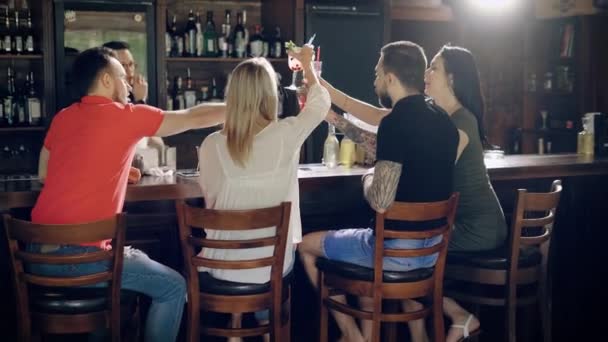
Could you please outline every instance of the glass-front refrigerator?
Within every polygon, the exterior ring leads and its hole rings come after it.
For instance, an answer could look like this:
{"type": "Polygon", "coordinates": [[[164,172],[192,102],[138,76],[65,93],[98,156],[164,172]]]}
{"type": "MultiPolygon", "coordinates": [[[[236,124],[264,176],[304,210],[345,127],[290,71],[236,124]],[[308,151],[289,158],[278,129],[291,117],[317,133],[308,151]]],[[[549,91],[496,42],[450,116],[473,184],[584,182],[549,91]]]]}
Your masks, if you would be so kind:
{"type": "Polygon", "coordinates": [[[105,42],[116,41],[126,42],[129,46],[135,62],[135,72],[144,76],[149,84],[147,104],[156,105],[156,74],[155,55],[156,43],[154,38],[155,32],[155,9],[153,1],[107,0],[54,0],[54,12],[55,40],[57,104],[58,110],[65,107],[78,100],[72,87],[72,78],[78,76],[71,73],[71,67],[78,53],[95,46],[102,46],[105,42]]]}

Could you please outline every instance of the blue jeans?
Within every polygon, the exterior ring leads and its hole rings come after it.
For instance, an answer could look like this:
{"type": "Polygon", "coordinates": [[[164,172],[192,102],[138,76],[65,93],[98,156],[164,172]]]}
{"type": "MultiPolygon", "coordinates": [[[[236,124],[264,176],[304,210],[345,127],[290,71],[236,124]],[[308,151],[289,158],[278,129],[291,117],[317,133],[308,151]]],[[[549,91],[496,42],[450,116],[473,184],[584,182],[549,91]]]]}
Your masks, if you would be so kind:
{"type": "MultiPolygon", "coordinates": [[[[186,283],[184,278],[176,271],[151,259],[142,251],[125,247],[124,254],[121,288],[141,293],[150,297],[152,301],[145,324],[145,341],[175,341],[179,330],[184,304],[186,300],[186,283]]],[[[30,264],[29,268],[31,273],[47,276],[62,276],[66,275],[79,276],[108,270],[109,262],[94,262],[96,263],[62,265],[40,264],[30,264]]],[[[47,254],[60,255],[67,255],[98,251],[98,247],[65,245],[47,254]]],[[[31,252],[39,252],[39,248],[36,244],[28,247],[31,252]]],[[[107,286],[107,283],[100,283],[99,286],[107,286]]]]}
{"type": "MultiPolygon", "coordinates": [[[[373,230],[369,228],[363,229],[345,229],[328,231],[321,243],[324,255],[327,259],[349,263],[369,268],[374,268],[375,236],[373,230]]],[[[383,269],[389,271],[406,272],[421,268],[426,268],[434,266],[437,260],[438,253],[420,257],[384,257],[383,262],[383,269]]],[[[422,239],[386,239],[383,247],[393,249],[416,249],[430,247],[435,245],[441,242],[442,236],[438,235],[430,238],[422,239]]]]}

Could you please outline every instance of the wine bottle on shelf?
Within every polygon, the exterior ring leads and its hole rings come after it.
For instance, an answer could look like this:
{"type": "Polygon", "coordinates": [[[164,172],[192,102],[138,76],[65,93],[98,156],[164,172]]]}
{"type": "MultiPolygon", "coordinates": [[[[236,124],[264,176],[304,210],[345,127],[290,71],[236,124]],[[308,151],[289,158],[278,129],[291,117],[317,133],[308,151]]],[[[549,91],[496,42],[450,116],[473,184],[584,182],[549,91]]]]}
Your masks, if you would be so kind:
{"type": "Polygon", "coordinates": [[[174,110],[173,104],[174,101],[173,90],[170,85],[171,85],[171,83],[167,72],[166,74],[166,87],[167,91],[166,98],[166,107],[167,111],[171,111],[174,110]]]}
{"type": "Polygon", "coordinates": [[[183,81],[181,76],[176,77],[175,87],[176,85],[175,98],[174,109],[179,110],[185,109],[185,98],[183,90],[183,81]]]}
{"type": "Polygon", "coordinates": [[[204,49],[203,49],[205,57],[215,57],[218,55],[217,42],[216,44],[217,38],[217,33],[215,28],[215,24],[213,20],[213,11],[207,11],[206,18],[206,26],[204,34],[204,49]]]}
{"type": "Polygon", "coordinates": [[[273,41],[272,39],[271,50],[270,48],[271,53],[270,53],[272,58],[279,58],[283,57],[284,53],[284,43],[283,39],[281,35],[281,30],[279,26],[275,26],[275,33],[273,41]]]}
{"type": "Polygon", "coordinates": [[[196,26],[194,14],[192,9],[189,9],[188,20],[186,26],[184,38],[185,44],[185,52],[184,50],[186,56],[196,56],[196,50],[197,52],[196,43],[196,26]]]}
{"type": "Polygon", "coordinates": [[[230,40],[230,28],[231,30],[230,22],[230,18],[231,14],[230,10],[226,10],[225,15],[224,23],[222,23],[221,28],[221,33],[218,38],[218,42],[219,56],[226,58],[230,56],[228,49],[228,44],[230,40]]]}
{"type": "Polygon", "coordinates": [[[262,34],[261,32],[262,37],[262,41],[263,47],[262,57],[268,58],[270,54],[270,44],[271,38],[268,29],[264,28],[262,28],[262,34]]]}
{"type": "Polygon", "coordinates": [[[24,45],[24,52],[28,54],[32,54],[36,51],[35,50],[33,35],[31,12],[29,9],[27,12],[27,20],[25,23],[25,30],[23,43],[24,45]]]}
{"type": "Polygon", "coordinates": [[[185,107],[185,108],[189,108],[194,106],[196,103],[196,92],[194,88],[193,87],[193,83],[192,81],[190,68],[187,69],[186,86],[186,90],[184,91],[185,107]]]}
{"type": "Polygon", "coordinates": [[[212,78],[210,93],[210,101],[221,101],[220,97],[219,97],[217,85],[215,77],[212,78]]]}
{"type": "Polygon", "coordinates": [[[167,10],[166,17],[166,22],[165,43],[165,54],[167,57],[171,56],[172,48],[173,27],[171,24],[169,15],[167,10]]]}
{"type": "Polygon", "coordinates": [[[12,50],[12,43],[10,23],[10,16],[9,12],[8,7],[4,7],[2,11],[2,15],[0,23],[0,27],[2,42],[2,49],[1,53],[6,54],[10,54],[12,50]]]}
{"type": "Polygon", "coordinates": [[[195,23],[196,29],[196,55],[199,56],[203,56],[204,54],[204,33],[202,27],[200,16],[200,12],[197,12],[196,17],[196,25],[195,23]]]}
{"type": "Polygon", "coordinates": [[[177,33],[177,19],[176,15],[173,15],[172,21],[171,32],[170,30],[171,40],[171,48],[170,55],[171,57],[175,57],[182,56],[183,50],[183,37],[177,33]]]}
{"type": "Polygon", "coordinates": [[[261,33],[261,25],[257,24],[256,26],[255,24],[255,31],[251,38],[249,45],[250,55],[253,57],[259,57],[263,56],[263,41],[261,33]]]}
{"type": "Polygon", "coordinates": [[[4,115],[6,122],[6,126],[12,126],[14,117],[13,108],[13,99],[15,94],[14,85],[14,81],[12,78],[12,71],[11,67],[7,67],[7,91],[6,95],[3,100],[4,115]]]}
{"type": "Polygon", "coordinates": [[[37,126],[41,124],[41,103],[40,99],[37,94],[35,87],[34,75],[33,72],[30,72],[29,77],[29,86],[27,100],[27,106],[26,108],[31,125],[37,126]]]}
{"type": "Polygon", "coordinates": [[[239,58],[244,58],[246,55],[247,45],[245,28],[243,24],[243,13],[237,13],[237,25],[235,26],[233,38],[234,44],[234,57],[239,58]]]}
{"type": "Polygon", "coordinates": [[[12,36],[13,36],[13,49],[14,53],[18,54],[22,54],[23,52],[23,36],[21,32],[21,27],[20,22],[19,11],[15,9],[14,14],[14,19],[15,21],[14,28],[12,36]]]}
{"type": "Polygon", "coordinates": [[[250,34],[247,25],[247,12],[248,11],[244,10],[242,12],[242,23],[244,31],[244,43],[246,51],[245,50],[245,55],[246,57],[249,53],[250,52],[246,50],[249,46],[250,34]]]}

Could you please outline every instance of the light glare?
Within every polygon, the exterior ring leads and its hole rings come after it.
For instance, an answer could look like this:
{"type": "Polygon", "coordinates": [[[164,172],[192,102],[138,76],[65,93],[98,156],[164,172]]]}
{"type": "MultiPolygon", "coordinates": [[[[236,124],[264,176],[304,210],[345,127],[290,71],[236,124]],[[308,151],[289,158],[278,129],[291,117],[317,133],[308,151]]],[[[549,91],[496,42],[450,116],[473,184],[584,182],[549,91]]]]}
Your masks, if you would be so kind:
{"type": "Polygon", "coordinates": [[[468,0],[470,6],[476,9],[485,13],[492,13],[497,14],[504,13],[504,11],[508,11],[513,9],[519,0],[468,0]]]}

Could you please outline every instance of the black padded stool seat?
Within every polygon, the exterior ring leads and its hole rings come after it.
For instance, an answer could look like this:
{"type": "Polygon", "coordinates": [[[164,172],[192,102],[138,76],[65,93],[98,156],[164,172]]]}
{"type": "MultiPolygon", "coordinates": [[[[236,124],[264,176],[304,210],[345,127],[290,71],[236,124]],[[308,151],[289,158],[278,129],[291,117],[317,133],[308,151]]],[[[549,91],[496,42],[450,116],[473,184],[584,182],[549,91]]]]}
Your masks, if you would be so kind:
{"type": "MultiPolygon", "coordinates": [[[[107,288],[85,288],[87,287],[76,288],[72,287],[68,288],[53,288],[30,286],[30,304],[32,311],[44,313],[67,314],[79,314],[88,313],[106,310],[108,306],[107,299],[107,288]]],[[[121,307],[129,307],[135,304],[139,293],[127,290],[121,290],[121,307]]]]}
{"type": "MultiPolygon", "coordinates": [[[[219,295],[232,295],[236,296],[241,295],[251,295],[264,293],[270,291],[270,282],[261,284],[249,283],[244,283],[228,281],[215,278],[207,272],[199,272],[199,283],[200,291],[202,292],[219,295]]],[[[291,272],[283,277],[283,296],[286,297],[287,295],[288,284],[292,283],[293,276],[293,272],[291,272]]]]}
{"type": "MultiPolygon", "coordinates": [[[[318,257],[316,263],[317,267],[324,272],[336,274],[343,277],[356,280],[369,281],[373,281],[374,270],[370,268],[364,267],[357,265],[343,262],[330,260],[326,258],[318,257]]],[[[424,268],[406,272],[384,271],[383,274],[383,281],[386,283],[402,283],[419,281],[430,278],[433,274],[435,268],[424,268]]]]}
{"type": "MultiPolygon", "coordinates": [[[[508,250],[507,246],[492,250],[476,252],[449,252],[447,256],[447,265],[459,265],[498,270],[506,270],[508,266],[507,260],[508,250]]],[[[542,257],[540,250],[536,247],[528,247],[520,250],[518,262],[518,267],[523,268],[532,267],[540,264],[542,257]]]]}

